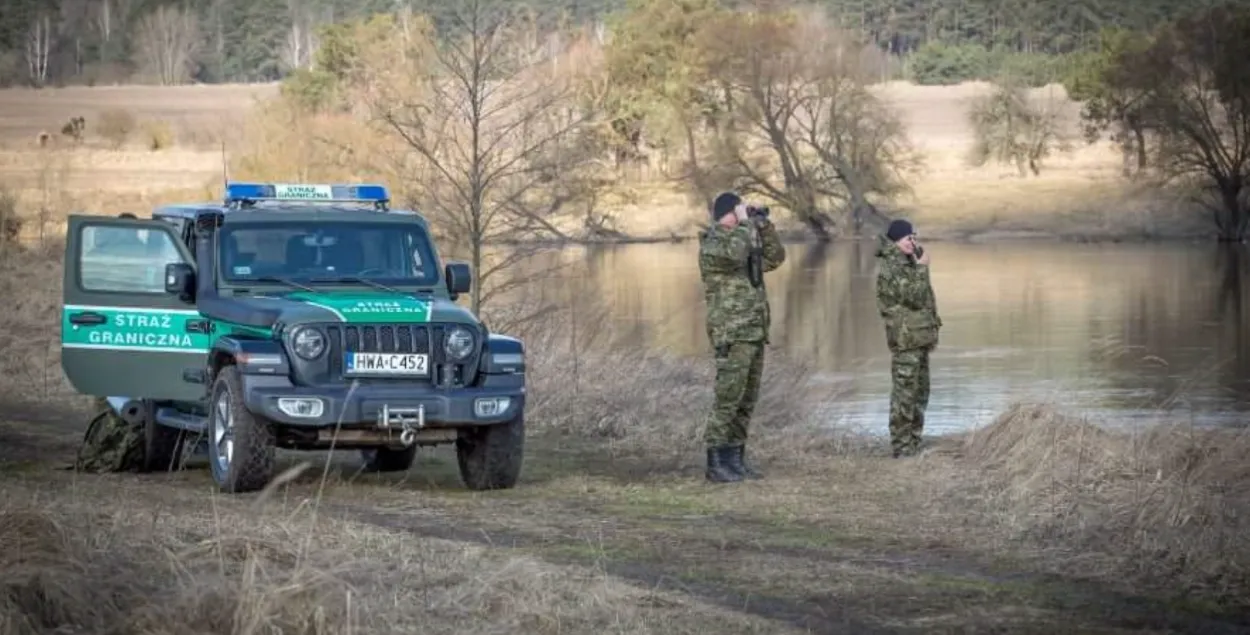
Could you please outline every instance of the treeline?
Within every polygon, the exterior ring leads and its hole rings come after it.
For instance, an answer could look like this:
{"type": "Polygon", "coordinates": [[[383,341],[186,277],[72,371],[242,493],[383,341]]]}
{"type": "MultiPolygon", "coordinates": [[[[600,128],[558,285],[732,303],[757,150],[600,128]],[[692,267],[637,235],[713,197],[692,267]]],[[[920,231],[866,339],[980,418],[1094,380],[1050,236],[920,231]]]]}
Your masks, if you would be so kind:
{"type": "MultiPolygon", "coordinates": [[[[969,111],[977,138],[971,159],[1015,163],[1022,175],[1037,174],[1063,143],[1055,114],[1037,109],[1024,87],[1041,79],[1060,81],[1082,106],[1087,139],[1109,138],[1125,151],[1125,176],[1184,188],[1206,206],[1221,239],[1245,240],[1250,229],[1250,3],[1236,0],[1211,7],[1158,1],[1135,4],[1091,1],[1066,37],[1050,22],[1075,10],[1043,12],[1044,3],[941,0],[917,16],[901,2],[860,7],[858,24],[848,0],[791,5],[765,0],[595,0],[548,0],[546,5],[508,0],[456,0],[394,10],[395,0],[214,0],[188,5],[83,0],[96,9],[79,14],[107,38],[73,44],[70,68],[85,68],[86,51],[105,50],[159,81],[284,79],[275,136],[254,137],[274,170],[272,152],[292,153],[281,174],[307,174],[319,168],[386,174],[407,185],[404,197],[449,219],[465,245],[518,234],[560,235],[553,217],[580,209],[587,227],[607,228],[598,199],[620,171],[642,165],[704,201],[726,186],[769,200],[822,238],[855,230],[903,191],[922,159],[910,145],[906,129],[873,87],[903,59],[912,69],[929,69],[928,82],[985,76],[998,88],[969,111]],[[1022,72],[1003,61],[1027,59],[1053,64],[1049,77],[1022,72]]],[[[48,54],[27,68],[48,78],[65,64],[64,32],[47,25],[47,33],[61,33],[57,53],[40,38],[6,34],[48,54]]],[[[36,20],[46,2],[30,2],[4,19],[36,20]]]]}
{"type": "MultiPolygon", "coordinates": [[[[4,0],[0,18],[0,85],[53,85],[139,82],[170,84],[274,81],[312,65],[321,26],[379,14],[427,16],[437,27],[444,27],[459,0],[4,0]]],[[[1055,81],[1071,54],[1094,49],[1104,28],[1147,30],[1209,4],[1200,0],[813,0],[802,4],[822,8],[834,22],[886,53],[891,63],[883,66],[881,79],[908,79],[926,85],[992,78],[1008,71],[1034,84],[1055,81]]],[[[552,27],[579,26],[605,33],[613,18],[630,9],[631,0],[521,0],[552,27]]],[[[776,7],[778,1],[732,0],[723,3],[727,8],[776,7]]],[[[673,0],[675,5],[689,4],[689,0],[673,0]]]]}

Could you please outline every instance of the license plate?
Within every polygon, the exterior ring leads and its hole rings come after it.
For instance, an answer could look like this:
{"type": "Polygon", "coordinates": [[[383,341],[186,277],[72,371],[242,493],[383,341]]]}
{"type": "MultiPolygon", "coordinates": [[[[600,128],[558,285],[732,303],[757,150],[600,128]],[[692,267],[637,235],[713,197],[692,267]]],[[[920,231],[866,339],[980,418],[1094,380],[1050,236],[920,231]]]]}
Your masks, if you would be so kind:
{"type": "Polygon", "coordinates": [[[424,354],[394,353],[350,353],[346,356],[345,367],[345,373],[349,374],[394,375],[408,375],[423,376],[428,374],[428,356],[424,354]]]}

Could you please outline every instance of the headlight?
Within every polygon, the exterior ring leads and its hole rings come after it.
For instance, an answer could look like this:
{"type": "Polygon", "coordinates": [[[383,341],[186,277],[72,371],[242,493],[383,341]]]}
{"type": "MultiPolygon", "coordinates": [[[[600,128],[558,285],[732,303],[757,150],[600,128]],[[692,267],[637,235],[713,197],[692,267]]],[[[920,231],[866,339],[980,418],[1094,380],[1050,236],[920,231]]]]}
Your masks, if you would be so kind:
{"type": "Polygon", "coordinates": [[[447,356],[454,360],[462,360],[470,356],[474,348],[474,337],[472,333],[466,329],[461,327],[456,327],[448,331],[444,341],[444,349],[447,356]]]}
{"type": "Polygon", "coordinates": [[[311,328],[301,328],[295,332],[292,338],[292,344],[294,352],[300,357],[307,360],[313,360],[322,354],[325,349],[325,337],[318,331],[311,328]]]}

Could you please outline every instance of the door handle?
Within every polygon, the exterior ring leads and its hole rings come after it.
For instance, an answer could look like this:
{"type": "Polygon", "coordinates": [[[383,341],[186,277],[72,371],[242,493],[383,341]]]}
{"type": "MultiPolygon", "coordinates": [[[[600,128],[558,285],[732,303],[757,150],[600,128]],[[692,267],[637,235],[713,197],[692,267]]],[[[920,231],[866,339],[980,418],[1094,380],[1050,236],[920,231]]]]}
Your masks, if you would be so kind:
{"type": "Polygon", "coordinates": [[[75,325],[92,326],[103,324],[107,321],[103,314],[92,312],[83,312],[71,315],[69,319],[70,323],[75,325]]]}

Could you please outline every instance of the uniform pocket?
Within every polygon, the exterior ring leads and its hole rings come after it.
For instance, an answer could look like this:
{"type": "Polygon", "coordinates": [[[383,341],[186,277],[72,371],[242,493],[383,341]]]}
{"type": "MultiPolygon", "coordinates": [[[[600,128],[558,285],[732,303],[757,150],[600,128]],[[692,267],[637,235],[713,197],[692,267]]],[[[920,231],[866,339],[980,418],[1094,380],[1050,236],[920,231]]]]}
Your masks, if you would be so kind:
{"type": "Polygon", "coordinates": [[[937,345],[938,339],[938,329],[934,326],[909,326],[905,325],[900,330],[898,338],[898,346],[900,350],[905,350],[925,348],[930,348],[937,345]]]}
{"type": "Polygon", "coordinates": [[[899,344],[898,339],[898,329],[894,324],[886,323],[886,332],[887,346],[892,350],[897,348],[899,344]]]}

